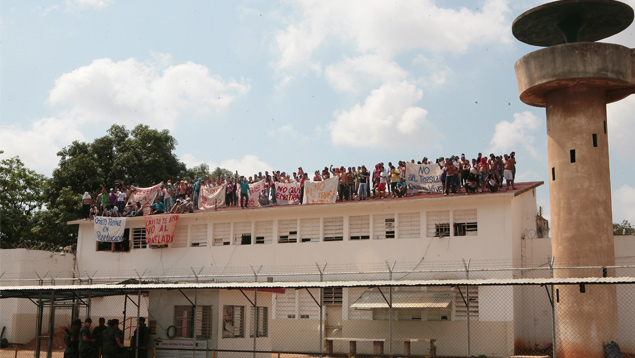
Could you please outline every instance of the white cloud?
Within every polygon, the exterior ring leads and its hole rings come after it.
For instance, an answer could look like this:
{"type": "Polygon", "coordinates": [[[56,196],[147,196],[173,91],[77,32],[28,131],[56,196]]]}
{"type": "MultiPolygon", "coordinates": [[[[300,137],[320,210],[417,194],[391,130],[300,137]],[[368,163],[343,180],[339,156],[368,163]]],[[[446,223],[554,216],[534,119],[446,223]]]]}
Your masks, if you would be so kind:
{"type": "Polygon", "coordinates": [[[612,200],[613,222],[621,222],[624,220],[628,220],[631,224],[635,224],[635,188],[628,185],[623,185],[616,190],[613,190],[612,195],[612,200]]]}
{"type": "Polygon", "coordinates": [[[72,11],[72,10],[84,8],[91,7],[99,9],[103,9],[113,3],[113,0],[67,0],[66,3],[67,9],[72,11]]]}
{"type": "Polygon", "coordinates": [[[514,122],[504,121],[499,122],[495,127],[495,131],[490,142],[491,146],[489,152],[496,153],[507,152],[519,149],[519,147],[536,158],[540,157],[539,153],[536,149],[534,144],[535,138],[532,133],[538,129],[540,125],[540,119],[536,117],[533,113],[527,111],[520,113],[514,113],[514,122]]]}
{"type": "Polygon", "coordinates": [[[434,125],[426,120],[427,110],[413,105],[423,97],[422,91],[411,84],[406,82],[396,82],[383,85],[379,88],[372,91],[365,101],[363,105],[358,104],[347,111],[339,111],[335,113],[336,120],[328,124],[332,140],[336,145],[346,145],[360,147],[373,147],[377,146],[386,147],[402,146],[411,144],[428,145],[441,139],[441,136],[434,125]]]}
{"type": "Polygon", "coordinates": [[[272,170],[272,166],[255,155],[249,154],[246,155],[241,158],[233,158],[224,160],[219,163],[215,162],[209,162],[197,158],[191,154],[187,153],[180,156],[180,158],[186,165],[189,168],[205,163],[208,164],[211,171],[218,167],[230,170],[234,174],[237,170],[240,175],[248,177],[258,173],[272,170]]]}
{"type": "Polygon", "coordinates": [[[62,147],[70,145],[73,140],[85,141],[84,136],[77,128],[76,124],[71,120],[48,117],[37,120],[32,123],[29,129],[25,130],[17,126],[6,126],[0,127],[0,143],[2,143],[1,149],[5,151],[4,156],[11,157],[19,155],[25,166],[48,176],[57,165],[58,161],[57,153],[62,147]]]}
{"type": "Polygon", "coordinates": [[[477,12],[462,8],[457,10],[438,7],[433,0],[377,1],[358,0],[344,1],[306,0],[298,3],[301,20],[291,24],[276,37],[276,43],[281,56],[275,67],[280,72],[305,72],[310,69],[319,70],[319,60],[314,60],[312,55],[330,38],[336,38],[350,46],[350,43],[361,54],[380,54],[387,58],[403,52],[415,50],[427,50],[445,52],[464,52],[471,44],[494,42],[511,42],[508,16],[510,12],[506,0],[487,0],[477,12]]]}
{"type": "Polygon", "coordinates": [[[635,143],[632,139],[633,133],[635,133],[635,121],[633,121],[633,113],[635,113],[635,96],[631,95],[625,99],[607,106],[607,119],[609,142],[609,148],[612,152],[616,153],[625,158],[630,157],[635,150],[635,143]]]}
{"type": "Polygon", "coordinates": [[[62,75],[55,81],[55,87],[50,91],[49,101],[52,105],[62,108],[64,117],[71,118],[79,122],[96,121],[133,125],[144,123],[160,128],[174,129],[176,120],[183,115],[206,116],[221,113],[237,98],[246,94],[250,89],[249,85],[231,80],[224,80],[220,76],[214,75],[204,66],[190,62],[184,64],[165,66],[168,60],[165,56],[154,62],[141,62],[133,58],[117,62],[107,58],[95,60],[91,64],[62,75]]]}
{"type": "Polygon", "coordinates": [[[378,55],[364,55],[358,57],[347,59],[336,64],[328,66],[325,71],[326,77],[333,88],[342,92],[356,92],[364,88],[371,87],[376,87],[382,83],[400,81],[407,77],[407,72],[400,67],[396,62],[388,60],[378,55]]]}

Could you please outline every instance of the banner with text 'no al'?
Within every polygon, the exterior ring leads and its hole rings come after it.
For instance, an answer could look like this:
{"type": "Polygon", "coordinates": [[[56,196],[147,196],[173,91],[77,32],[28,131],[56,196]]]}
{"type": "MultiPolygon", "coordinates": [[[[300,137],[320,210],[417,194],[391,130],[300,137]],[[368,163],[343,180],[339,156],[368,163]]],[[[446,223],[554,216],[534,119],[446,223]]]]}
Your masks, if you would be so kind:
{"type": "Polygon", "coordinates": [[[145,217],[146,235],[146,243],[149,245],[159,245],[168,244],[173,241],[175,232],[179,217],[179,214],[166,214],[162,215],[149,215],[145,217]]]}
{"type": "Polygon", "coordinates": [[[321,181],[313,182],[305,181],[304,186],[304,193],[303,204],[336,203],[338,184],[338,178],[334,177],[321,181]]]}
{"type": "Polygon", "coordinates": [[[416,192],[420,190],[436,193],[442,193],[442,186],[440,178],[441,174],[441,170],[437,164],[422,164],[406,163],[406,183],[409,192],[416,192]]]}
{"type": "Polygon", "coordinates": [[[122,242],[125,229],[126,225],[126,217],[110,217],[96,216],[94,219],[94,229],[96,241],[105,242],[122,242]]]}

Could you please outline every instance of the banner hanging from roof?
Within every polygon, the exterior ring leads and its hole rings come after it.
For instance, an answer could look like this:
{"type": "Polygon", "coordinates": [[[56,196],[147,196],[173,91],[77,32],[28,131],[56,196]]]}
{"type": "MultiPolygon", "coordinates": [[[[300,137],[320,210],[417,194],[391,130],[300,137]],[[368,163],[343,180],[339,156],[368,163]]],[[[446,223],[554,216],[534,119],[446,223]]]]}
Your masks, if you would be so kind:
{"type": "Polygon", "coordinates": [[[285,183],[275,182],[276,196],[276,205],[288,205],[299,204],[300,196],[300,184],[296,182],[297,183],[285,183]]]}
{"type": "Polygon", "coordinates": [[[441,175],[441,170],[438,164],[416,164],[406,162],[406,184],[409,192],[425,191],[427,192],[440,193],[443,191],[440,177],[441,175]]]}
{"type": "Polygon", "coordinates": [[[201,187],[200,190],[198,206],[200,207],[198,208],[203,210],[213,208],[216,206],[221,207],[225,205],[226,188],[226,184],[222,184],[222,185],[214,187],[201,187]]]}
{"type": "Polygon", "coordinates": [[[129,202],[136,207],[136,202],[140,202],[142,210],[144,215],[148,215],[151,210],[151,205],[154,201],[160,189],[162,184],[158,184],[152,187],[144,188],[134,188],[135,190],[131,195],[129,202]]]}
{"type": "Polygon", "coordinates": [[[110,217],[96,216],[94,219],[94,229],[96,241],[105,242],[122,242],[126,225],[126,217],[110,217]]]}
{"type": "Polygon", "coordinates": [[[163,215],[149,215],[145,217],[146,235],[146,243],[149,245],[161,245],[168,244],[173,242],[175,232],[179,217],[179,214],[167,214],[163,215]]]}
{"type": "Polygon", "coordinates": [[[334,177],[321,181],[313,182],[305,181],[304,186],[304,193],[303,204],[336,203],[338,184],[338,177],[334,177]]]}

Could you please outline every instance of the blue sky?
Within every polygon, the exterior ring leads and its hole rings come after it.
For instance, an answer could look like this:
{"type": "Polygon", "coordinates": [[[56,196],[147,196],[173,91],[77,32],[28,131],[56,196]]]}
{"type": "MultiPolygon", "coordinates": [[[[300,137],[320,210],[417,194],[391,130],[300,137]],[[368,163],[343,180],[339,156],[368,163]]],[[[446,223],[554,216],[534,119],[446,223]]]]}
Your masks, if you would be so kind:
{"type": "MultiPolygon", "coordinates": [[[[519,101],[513,64],[518,58],[539,48],[522,44],[511,36],[511,22],[521,13],[545,1],[486,0],[346,1],[142,1],[96,0],[36,1],[5,0],[1,1],[0,148],[5,151],[3,158],[19,155],[28,167],[48,176],[57,165],[56,152],[74,140],[91,141],[116,122],[130,129],[141,122],[157,129],[169,129],[178,142],[176,153],[189,167],[203,162],[248,174],[268,170],[294,171],[299,166],[310,171],[332,164],[347,166],[462,154],[473,157],[478,153],[518,153],[518,181],[547,181],[545,109],[530,107],[519,101]]],[[[635,170],[632,164],[635,97],[608,106],[614,221],[635,221],[635,170]]],[[[605,41],[635,47],[634,26],[605,41]]],[[[538,202],[549,215],[547,184],[538,190],[538,202]]],[[[624,1],[635,7],[635,0],[624,1]]]]}

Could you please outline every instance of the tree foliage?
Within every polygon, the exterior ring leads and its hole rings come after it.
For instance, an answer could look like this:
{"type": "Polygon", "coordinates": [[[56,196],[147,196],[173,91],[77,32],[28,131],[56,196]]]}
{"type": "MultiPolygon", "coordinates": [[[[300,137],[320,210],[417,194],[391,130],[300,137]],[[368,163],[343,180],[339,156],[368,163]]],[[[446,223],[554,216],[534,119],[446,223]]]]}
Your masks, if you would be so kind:
{"type": "Polygon", "coordinates": [[[44,190],[46,183],[46,177],[26,167],[18,157],[0,160],[0,247],[5,248],[28,247],[33,239],[32,231],[36,222],[35,216],[43,207],[45,201],[44,190]]]}
{"type": "Polygon", "coordinates": [[[623,223],[614,223],[613,226],[613,232],[614,236],[625,235],[635,235],[635,227],[634,227],[630,224],[628,220],[625,220],[621,222],[623,223]]]}

